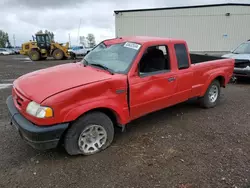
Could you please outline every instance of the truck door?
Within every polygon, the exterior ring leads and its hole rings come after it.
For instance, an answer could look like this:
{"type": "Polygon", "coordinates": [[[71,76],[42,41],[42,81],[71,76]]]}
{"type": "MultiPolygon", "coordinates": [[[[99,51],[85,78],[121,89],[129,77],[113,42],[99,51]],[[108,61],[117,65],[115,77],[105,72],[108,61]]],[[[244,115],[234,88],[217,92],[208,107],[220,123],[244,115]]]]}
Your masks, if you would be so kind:
{"type": "Polygon", "coordinates": [[[164,45],[160,46],[153,46],[147,49],[144,54],[140,61],[138,69],[138,75],[134,76],[129,79],[130,105],[130,112],[131,120],[141,116],[146,114],[166,107],[172,104],[172,100],[171,98],[174,93],[176,88],[176,73],[172,72],[170,65],[170,60],[167,46],[164,45]]]}
{"type": "Polygon", "coordinates": [[[176,78],[177,82],[177,87],[176,92],[174,97],[176,102],[178,103],[181,102],[188,100],[191,96],[192,86],[194,77],[193,76],[193,69],[192,69],[186,44],[182,43],[178,44],[174,44],[175,54],[177,65],[177,74],[176,78]]]}

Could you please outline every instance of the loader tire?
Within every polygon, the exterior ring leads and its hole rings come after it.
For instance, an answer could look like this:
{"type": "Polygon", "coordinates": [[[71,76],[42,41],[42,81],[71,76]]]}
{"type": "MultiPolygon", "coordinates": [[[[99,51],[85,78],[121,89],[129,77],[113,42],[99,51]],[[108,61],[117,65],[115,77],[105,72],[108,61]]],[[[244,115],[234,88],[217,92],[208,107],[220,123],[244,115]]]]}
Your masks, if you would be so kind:
{"type": "Polygon", "coordinates": [[[36,61],[40,60],[41,57],[39,52],[36,50],[32,50],[29,52],[29,56],[32,61],[36,61]]]}
{"type": "Polygon", "coordinates": [[[64,54],[62,50],[58,49],[56,49],[53,53],[53,58],[57,60],[62,60],[64,58],[64,54]]]}

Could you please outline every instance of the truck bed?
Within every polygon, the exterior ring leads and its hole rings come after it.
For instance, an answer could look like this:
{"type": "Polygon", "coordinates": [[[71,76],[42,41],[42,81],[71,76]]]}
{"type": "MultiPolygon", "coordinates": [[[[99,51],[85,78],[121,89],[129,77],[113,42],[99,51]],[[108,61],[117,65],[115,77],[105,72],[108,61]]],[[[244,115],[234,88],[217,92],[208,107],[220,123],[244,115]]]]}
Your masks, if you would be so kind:
{"type": "Polygon", "coordinates": [[[213,61],[215,60],[226,59],[221,57],[216,56],[204,55],[198,54],[194,54],[190,53],[191,64],[196,64],[205,62],[209,61],[213,61]]]}

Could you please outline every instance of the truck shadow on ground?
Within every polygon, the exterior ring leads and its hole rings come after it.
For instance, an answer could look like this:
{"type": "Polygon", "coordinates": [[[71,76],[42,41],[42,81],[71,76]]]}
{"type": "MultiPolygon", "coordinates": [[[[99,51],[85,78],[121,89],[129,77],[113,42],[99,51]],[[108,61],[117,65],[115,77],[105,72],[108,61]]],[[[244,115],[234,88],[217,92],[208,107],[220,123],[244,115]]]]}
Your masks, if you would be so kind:
{"type": "MultiPolygon", "coordinates": [[[[201,109],[197,100],[198,99],[192,99],[188,101],[174,106],[172,106],[164,109],[148,114],[133,121],[126,126],[126,131],[124,132],[123,133],[120,127],[115,127],[115,134],[113,142],[117,145],[122,142],[126,142],[126,139],[132,138],[137,135],[140,134],[147,132],[150,132],[153,126],[164,126],[166,125],[161,125],[162,123],[166,124],[170,118],[171,119],[176,118],[176,121],[178,121],[179,117],[187,112],[191,113],[194,112],[199,112],[201,109]]],[[[76,158],[80,156],[68,156],[62,145],[61,144],[58,148],[47,151],[47,152],[52,153],[50,154],[56,156],[59,158],[63,158],[67,157],[76,158]]],[[[45,151],[41,153],[46,153],[46,151],[45,151]]]]}
{"type": "Polygon", "coordinates": [[[166,126],[167,126],[168,122],[170,121],[174,121],[177,123],[181,120],[183,115],[188,112],[189,113],[196,113],[204,109],[201,108],[197,99],[192,99],[190,100],[170,107],[154,112],[148,114],[135,120],[134,120],[127,125],[126,124],[126,129],[125,133],[121,132],[121,129],[116,129],[116,132],[114,142],[118,143],[117,142],[124,137],[130,137],[134,135],[135,133],[138,134],[142,133],[149,132],[151,131],[153,126],[156,128],[160,128],[166,126]]]}
{"type": "MultiPolygon", "coordinates": [[[[200,108],[199,104],[197,99],[191,99],[189,101],[157,111],[146,115],[133,121],[126,126],[126,131],[124,132],[121,131],[121,128],[115,127],[115,136],[112,144],[111,143],[111,148],[109,148],[104,152],[99,153],[95,154],[96,158],[103,157],[108,151],[112,152],[112,145],[115,145],[118,147],[131,141],[128,140],[135,139],[139,135],[152,132],[154,128],[162,128],[168,124],[168,121],[174,121],[177,125],[179,121],[181,126],[183,126],[183,123],[181,123],[181,116],[186,113],[193,114],[205,109],[200,108]]],[[[77,158],[82,157],[81,155],[77,156],[72,156],[68,155],[61,144],[58,148],[46,151],[41,151],[36,153],[36,156],[40,156],[40,161],[42,157],[42,159],[46,160],[50,159],[63,160],[70,158],[73,160],[77,158]]],[[[37,152],[36,151],[31,148],[28,150],[33,150],[31,153],[37,152]]],[[[224,101],[222,100],[221,104],[224,101]]]]}

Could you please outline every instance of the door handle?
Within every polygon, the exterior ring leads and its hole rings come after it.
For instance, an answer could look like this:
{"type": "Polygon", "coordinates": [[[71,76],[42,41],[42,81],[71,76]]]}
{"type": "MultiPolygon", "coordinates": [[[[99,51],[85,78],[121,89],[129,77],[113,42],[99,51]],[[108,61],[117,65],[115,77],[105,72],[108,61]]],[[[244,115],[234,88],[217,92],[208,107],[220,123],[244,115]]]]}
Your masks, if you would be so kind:
{"type": "Polygon", "coordinates": [[[175,77],[166,78],[168,79],[168,82],[172,82],[176,80],[176,78],[175,77]]]}

